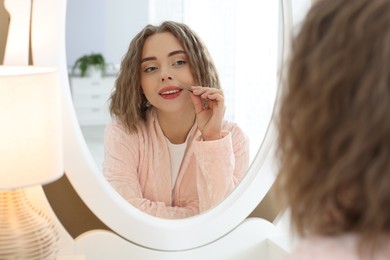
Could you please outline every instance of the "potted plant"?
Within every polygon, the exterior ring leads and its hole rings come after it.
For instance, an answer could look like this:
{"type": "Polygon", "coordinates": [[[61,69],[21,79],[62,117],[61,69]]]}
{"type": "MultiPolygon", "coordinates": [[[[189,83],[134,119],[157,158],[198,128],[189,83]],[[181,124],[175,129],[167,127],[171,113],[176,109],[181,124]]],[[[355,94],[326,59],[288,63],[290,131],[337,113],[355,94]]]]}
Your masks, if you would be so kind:
{"type": "Polygon", "coordinates": [[[88,55],[84,55],[78,59],[77,59],[72,68],[73,75],[75,71],[78,70],[80,71],[80,76],[83,77],[87,75],[87,73],[91,74],[98,73],[101,75],[105,73],[106,67],[106,63],[104,58],[102,54],[98,53],[93,53],[88,55]]]}

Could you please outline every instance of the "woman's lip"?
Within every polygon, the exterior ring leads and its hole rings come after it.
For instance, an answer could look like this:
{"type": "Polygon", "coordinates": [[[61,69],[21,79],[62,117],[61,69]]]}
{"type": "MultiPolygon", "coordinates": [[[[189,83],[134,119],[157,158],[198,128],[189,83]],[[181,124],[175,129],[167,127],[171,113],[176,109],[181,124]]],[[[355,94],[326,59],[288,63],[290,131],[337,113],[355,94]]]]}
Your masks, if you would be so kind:
{"type": "Polygon", "coordinates": [[[168,100],[172,100],[180,96],[182,91],[184,91],[181,88],[177,87],[165,87],[167,88],[163,88],[159,93],[160,96],[164,99],[168,100]]]}
{"type": "Polygon", "coordinates": [[[170,87],[165,87],[160,90],[159,93],[161,95],[165,92],[175,90],[181,90],[183,89],[177,86],[168,86],[170,87]]]}

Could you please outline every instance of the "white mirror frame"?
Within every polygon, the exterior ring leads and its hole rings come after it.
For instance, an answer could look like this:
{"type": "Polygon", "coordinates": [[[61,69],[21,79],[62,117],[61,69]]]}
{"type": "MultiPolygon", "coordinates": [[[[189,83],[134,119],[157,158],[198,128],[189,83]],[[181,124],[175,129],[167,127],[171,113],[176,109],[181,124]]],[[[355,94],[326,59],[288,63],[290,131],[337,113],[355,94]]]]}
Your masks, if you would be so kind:
{"type": "MultiPolygon", "coordinates": [[[[252,164],[246,176],[237,187],[224,201],[214,208],[200,215],[180,220],[169,220],[153,217],[131,206],[118,194],[112,188],[104,178],[93,158],[86,144],[78,123],[72,102],[67,72],[65,49],[65,28],[66,0],[34,0],[32,16],[32,52],[34,65],[56,66],[60,71],[63,88],[63,100],[65,173],[80,197],[98,218],[119,235],[131,242],[147,248],[158,250],[171,251],[186,250],[202,246],[218,239],[232,230],[237,226],[248,216],[264,197],[274,182],[274,171],[267,166],[272,165],[273,152],[272,147],[276,137],[275,127],[272,119],[261,147],[252,164]]],[[[285,10],[290,0],[283,0],[284,34],[284,46],[287,46],[291,31],[288,25],[291,18],[290,10],[285,10]]]]}

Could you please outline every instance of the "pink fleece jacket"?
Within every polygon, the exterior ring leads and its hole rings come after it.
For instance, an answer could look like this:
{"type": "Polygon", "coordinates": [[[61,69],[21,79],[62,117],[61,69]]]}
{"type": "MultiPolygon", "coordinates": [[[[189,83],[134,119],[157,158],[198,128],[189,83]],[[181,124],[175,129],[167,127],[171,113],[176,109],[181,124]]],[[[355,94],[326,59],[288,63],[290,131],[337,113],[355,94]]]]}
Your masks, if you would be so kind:
{"type": "Polygon", "coordinates": [[[390,237],[384,238],[383,243],[384,243],[382,249],[375,251],[374,254],[366,257],[359,256],[357,242],[358,236],[353,234],[347,234],[340,236],[331,236],[327,237],[321,236],[310,237],[299,242],[297,246],[293,252],[286,260],[353,260],[390,260],[390,237]]]}
{"type": "Polygon", "coordinates": [[[203,141],[200,133],[195,124],[190,131],[186,149],[173,193],[172,195],[170,161],[168,148],[166,140],[153,109],[148,110],[146,122],[140,124],[137,132],[129,133],[119,122],[114,119],[106,126],[104,141],[105,151],[103,167],[103,171],[106,178],[119,194],[134,206],[154,216],[166,218],[182,218],[192,216],[209,209],[219,203],[229,194],[245,175],[249,164],[249,141],[238,125],[224,120],[222,138],[214,141],[203,141]]]}

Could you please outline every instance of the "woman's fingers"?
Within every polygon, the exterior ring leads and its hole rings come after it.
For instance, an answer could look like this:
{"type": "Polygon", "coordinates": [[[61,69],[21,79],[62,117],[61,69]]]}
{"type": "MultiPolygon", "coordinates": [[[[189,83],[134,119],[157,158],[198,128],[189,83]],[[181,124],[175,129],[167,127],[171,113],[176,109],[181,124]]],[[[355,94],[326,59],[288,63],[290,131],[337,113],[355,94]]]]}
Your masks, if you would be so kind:
{"type": "Polygon", "coordinates": [[[197,114],[203,111],[203,102],[204,102],[200,97],[195,95],[191,95],[191,98],[195,109],[195,113],[197,114]]]}
{"type": "MultiPolygon", "coordinates": [[[[209,97],[211,97],[216,94],[223,96],[223,91],[219,89],[213,88],[204,87],[198,86],[194,86],[193,88],[192,86],[193,94],[199,96],[203,99],[212,99],[209,97]]],[[[214,99],[216,98],[211,98],[214,99]]]]}
{"type": "Polygon", "coordinates": [[[201,130],[203,138],[206,140],[212,140],[219,139],[221,131],[222,123],[225,110],[223,91],[219,89],[203,87],[191,87],[193,91],[193,95],[191,95],[195,110],[197,123],[200,130],[201,130]]]}
{"type": "Polygon", "coordinates": [[[203,99],[202,103],[203,109],[208,108],[212,109],[217,104],[217,108],[221,106],[224,106],[224,100],[223,91],[219,89],[203,87],[192,87],[194,95],[199,97],[203,99]],[[207,102],[206,102],[203,100],[207,100],[207,102]],[[208,102],[211,101],[213,102],[208,102]]]}
{"type": "Polygon", "coordinates": [[[199,103],[201,103],[203,108],[211,108],[215,106],[215,105],[220,106],[224,106],[224,98],[223,91],[219,89],[214,88],[200,87],[196,86],[198,87],[191,87],[193,91],[193,95],[199,97],[203,100],[203,101],[199,101],[198,99],[197,104],[199,108],[199,103]],[[205,107],[205,103],[206,103],[209,105],[205,107]],[[204,102],[204,101],[205,100],[208,102],[204,102]],[[207,101],[211,101],[213,102],[209,102],[207,101]]]}

